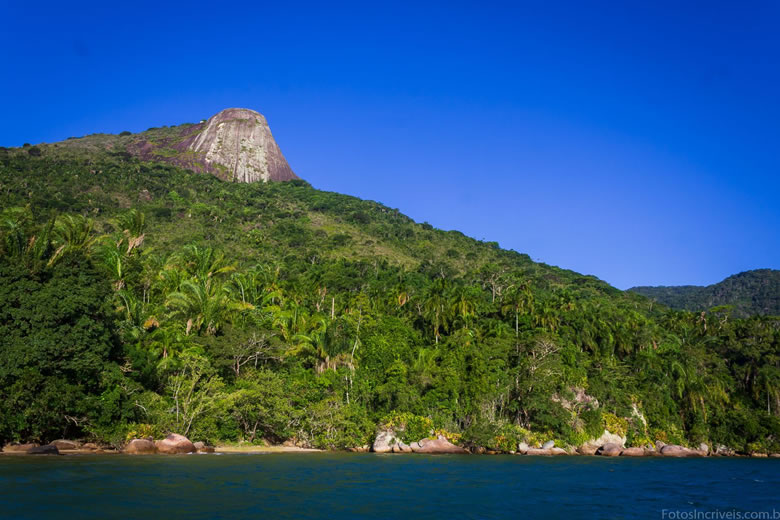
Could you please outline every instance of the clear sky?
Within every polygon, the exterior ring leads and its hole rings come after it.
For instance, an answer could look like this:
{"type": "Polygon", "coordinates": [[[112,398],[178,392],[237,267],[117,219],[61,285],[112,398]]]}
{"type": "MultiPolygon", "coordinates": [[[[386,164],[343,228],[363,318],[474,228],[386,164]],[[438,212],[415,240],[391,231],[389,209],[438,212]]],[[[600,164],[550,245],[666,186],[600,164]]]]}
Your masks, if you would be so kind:
{"type": "Polygon", "coordinates": [[[753,268],[780,266],[780,1],[709,2],[495,2],[387,3],[187,2],[173,7],[167,2],[39,2],[25,6],[0,1],[0,146],[51,142],[95,132],[142,131],[149,127],[199,121],[226,107],[248,107],[264,113],[292,169],[315,187],[383,202],[417,219],[526,253],[534,259],[600,277],[618,287],[714,283],[731,274],[753,268]]]}

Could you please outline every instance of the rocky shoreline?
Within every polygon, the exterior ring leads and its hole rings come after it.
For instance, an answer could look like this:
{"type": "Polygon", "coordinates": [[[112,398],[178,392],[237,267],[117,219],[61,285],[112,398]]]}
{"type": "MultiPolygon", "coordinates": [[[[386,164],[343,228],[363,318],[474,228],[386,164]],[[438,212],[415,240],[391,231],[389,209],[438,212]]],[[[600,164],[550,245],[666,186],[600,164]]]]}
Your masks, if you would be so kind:
{"type": "Polygon", "coordinates": [[[10,444],[3,447],[0,451],[0,455],[74,455],[97,454],[114,455],[118,454],[135,455],[174,455],[178,454],[241,453],[247,454],[262,453],[319,452],[324,450],[287,445],[273,446],[211,446],[201,442],[192,442],[184,436],[176,434],[170,434],[164,439],[156,441],[152,438],[140,438],[132,439],[119,449],[108,445],[60,439],[45,445],[40,445],[36,443],[16,444],[10,444]]]}
{"type": "Polygon", "coordinates": [[[548,441],[541,445],[531,446],[524,442],[519,443],[516,450],[507,451],[491,449],[479,446],[470,446],[468,449],[454,444],[442,435],[427,438],[407,444],[401,440],[398,432],[388,429],[379,431],[373,445],[350,449],[349,451],[383,453],[467,454],[543,456],[662,457],[678,458],[699,457],[735,457],[780,458],[780,453],[740,453],[724,446],[718,446],[713,450],[704,442],[694,449],[674,444],[667,444],[661,441],[643,446],[625,446],[626,438],[613,434],[606,430],[599,439],[593,439],[578,447],[568,446],[564,448],[556,446],[554,441],[548,441]]]}
{"type": "MultiPolygon", "coordinates": [[[[605,431],[601,438],[590,441],[578,447],[557,447],[553,440],[537,446],[530,446],[524,442],[519,443],[517,449],[510,451],[494,450],[476,446],[464,447],[456,445],[442,435],[428,437],[408,444],[399,439],[399,435],[391,430],[381,430],[377,435],[373,444],[346,449],[350,452],[369,452],[381,454],[469,454],[543,456],[659,457],[676,458],[705,457],[731,457],[780,458],[780,453],[741,453],[720,445],[714,449],[703,443],[696,449],[659,441],[643,446],[625,446],[625,439],[605,431]]],[[[155,441],[151,438],[132,439],[120,449],[105,445],[60,439],[43,446],[34,443],[5,445],[0,454],[5,455],[72,455],[95,454],[160,455],[226,453],[319,452],[324,450],[294,446],[287,443],[280,446],[211,446],[201,442],[191,442],[187,437],[172,433],[163,439],[155,441]]]]}

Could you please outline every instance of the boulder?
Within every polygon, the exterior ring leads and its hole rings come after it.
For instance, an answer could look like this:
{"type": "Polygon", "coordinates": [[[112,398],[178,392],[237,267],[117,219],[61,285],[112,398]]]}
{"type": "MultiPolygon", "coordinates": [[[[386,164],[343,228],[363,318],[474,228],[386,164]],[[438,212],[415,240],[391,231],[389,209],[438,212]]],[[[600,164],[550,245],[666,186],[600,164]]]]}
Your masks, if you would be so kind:
{"type": "Polygon", "coordinates": [[[530,446],[525,442],[520,442],[518,445],[518,453],[525,454],[530,448],[530,446]]]}
{"type": "Polygon", "coordinates": [[[166,438],[156,442],[156,446],[159,453],[168,454],[177,454],[192,453],[196,451],[195,447],[189,439],[182,435],[171,433],[166,438]]]}
{"type": "Polygon", "coordinates": [[[606,443],[597,450],[595,454],[601,456],[619,456],[623,450],[618,444],[614,443],[606,443]]]}
{"type": "Polygon", "coordinates": [[[476,446],[471,448],[471,452],[474,454],[484,454],[486,453],[486,449],[484,447],[480,446],[476,446]]]}
{"type": "Polygon", "coordinates": [[[464,449],[451,443],[444,437],[440,435],[435,439],[424,439],[419,442],[420,448],[416,451],[417,453],[434,454],[466,454],[469,452],[464,449]]]}
{"type": "Polygon", "coordinates": [[[413,452],[418,452],[422,447],[423,446],[419,443],[421,442],[412,442],[409,446],[413,452]]]}
{"type": "Polygon", "coordinates": [[[154,454],[158,452],[157,447],[154,442],[148,439],[133,439],[123,448],[123,453],[132,454],[154,454]]]}
{"type": "Polygon", "coordinates": [[[714,454],[720,456],[734,456],[736,452],[732,449],[724,445],[719,445],[714,449],[714,454]]]}
{"type": "Polygon", "coordinates": [[[200,441],[199,442],[195,442],[193,445],[198,453],[214,453],[216,449],[212,446],[206,445],[204,442],[200,441]]]}
{"type": "Polygon", "coordinates": [[[32,448],[40,446],[36,443],[28,443],[24,444],[13,444],[4,446],[2,451],[5,453],[26,453],[32,448]]]}
{"type": "Polygon", "coordinates": [[[376,453],[388,453],[392,451],[393,446],[395,443],[395,432],[390,430],[383,430],[378,433],[372,446],[372,451],[376,453]]]}
{"type": "Polygon", "coordinates": [[[753,458],[766,458],[769,456],[765,453],[759,453],[755,452],[750,454],[750,456],[753,458]]]}
{"type": "Polygon", "coordinates": [[[577,448],[577,453],[581,455],[595,455],[599,447],[593,445],[589,443],[585,443],[577,448]]]}
{"type": "Polygon", "coordinates": [[[412,453],[413,451],[410,445],[407,444],[400,441],[397,445],[398,448],[400,453],[412,453]]]}
{"type": "Polygon", "coordinates": [[[87,450],[97,450],[102,448],[95,443],[86,443],[81,446],[82,449],[87,450]]]}
{"type": "Polygon", "coordinates": [[[620,454],[620,456],[637,457],[641,457],[645,456],[645,449],[638,447],[630,447],[623,450],[620,454]]]}
{"type": "Polygon", "coordinates": [[[555,446],[555,442],[552,440],[546,442],[542,445],[542,449],[548,450],[553,448],[555,446]]]}
{"type": "Polygon", "coordinates": [[[565,449],[558,447],[551,447],[550,450],[551,455],[568,455],[568,453],[565,449]]]}
{"type": "Polygon", "coordinates": [[[56,446],[60,450],[76,450],[80,448],[80,443],[73,441],[61,439],[57,440],[51,442],[50,444],[56,446]]]}
{"type": "Polygon", "coordinates": [[[660,452],[666,444],[663,441],[657,440],[655,444],[656,451],[660,452]]]}
{"type": "Polygon", "coordinates": [[[696,450],[692,450],[678,445],[664,445],[660,450],[661,455],[665,457],[695,457],[702,456],[702,453],[696,450]]]}
{"type": "Polygon", "coordinates": [[[705,455],[709,453],[710,449],[708,445],[705,443],[701,443],[699,446],[698,451],[703,452],[705,455]]]}
{"type": "Polygon", "coordinates": [[[525,455],[543,455],[547,456],[552,455],[552,454],[551,450],[538,448],[530,448],[526,451],[525,455]]]}
{"type": "Polygon", "coordinates": [[[607,444],[615,444],[621,448],[625,445],[626,437],[622,437],[616,434],[612,434],[608,430],[604,430],[601,436],[597,439],[593,439],[580,446],[577,450],[580,453],[584,455],[594,455],[599,448],[607,444]]]}
{"type": "Polygon", "coordinates": [[[59,451],[57,447],[53,445],[49,444],[50,445],[46,445],[33,447],[27,450],[26,453],[32,455],[59,455],[59,451]]]}
{"type": "Polygon", "coordinates": [[[769,453],[769,458],[780,458],[780,453],[771,453],[770,455],[769,453]]]}

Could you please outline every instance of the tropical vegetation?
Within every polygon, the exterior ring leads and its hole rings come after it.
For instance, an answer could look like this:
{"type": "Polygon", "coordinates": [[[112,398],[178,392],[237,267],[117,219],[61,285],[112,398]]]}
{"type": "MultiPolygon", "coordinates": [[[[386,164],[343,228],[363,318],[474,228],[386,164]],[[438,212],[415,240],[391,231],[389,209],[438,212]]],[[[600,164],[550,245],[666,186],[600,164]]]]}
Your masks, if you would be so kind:
{"type": "Polygon", "coordinates": [[[672,310],[638,294],[620,291],[595,278],[534,262],[526,255],[413,221],[383,204],[314,189],[305,182],[235,184],[165,164],[139,161],[122,151],[120,136],[98,137],[0,152],[0,443],[82,437],[120,445],[131,437],[175,432],[210,442],[278,443],[289,440],[307,446],[336,449],[369,444],[379,426],[401,425],[409,438],[441,432],[462,445],[511,450],[521,441],[577,445],[609,429],[636,445],[653,441],[724,444],[741,451],[780,451],[780,318],[768,316],[735,317],[728,307],[696,312],[672,310]]]}

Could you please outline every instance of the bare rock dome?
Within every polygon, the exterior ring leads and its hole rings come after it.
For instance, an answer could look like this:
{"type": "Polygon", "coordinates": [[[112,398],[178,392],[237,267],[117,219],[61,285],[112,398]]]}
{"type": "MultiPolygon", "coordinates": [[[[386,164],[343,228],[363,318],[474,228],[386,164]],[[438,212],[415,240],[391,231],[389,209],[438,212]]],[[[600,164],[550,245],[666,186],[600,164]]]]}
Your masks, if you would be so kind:
{"type": "Polygon", "coordinates": [[[240,108],[229,108],[218,113],[199,125],[186,141],[187,149],[193,152],[204,161],[208,170],[219,170],[220,177],[237,182],[276,181],[294,180],[298,178],[287,163],[272,135],[265,117],[256,111],[240,108]]]}

